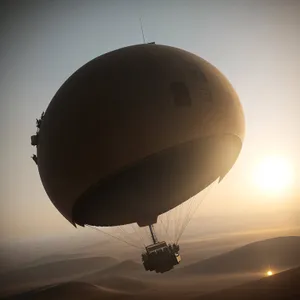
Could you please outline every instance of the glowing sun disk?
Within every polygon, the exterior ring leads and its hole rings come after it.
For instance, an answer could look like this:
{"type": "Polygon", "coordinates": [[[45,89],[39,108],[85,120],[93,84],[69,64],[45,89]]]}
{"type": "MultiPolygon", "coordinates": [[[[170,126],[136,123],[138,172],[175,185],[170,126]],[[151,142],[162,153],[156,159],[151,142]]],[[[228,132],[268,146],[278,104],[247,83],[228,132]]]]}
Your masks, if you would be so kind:
{"type": "Polygon", "coordinates": [[[268,157],[263,160],[258,166],[254,175],[257,184],[263,191],[270,192],[279,192],[285,189],[290,186],[293,180],[293,171],[291,166],[287,160],[282,157],[268,157]]]}

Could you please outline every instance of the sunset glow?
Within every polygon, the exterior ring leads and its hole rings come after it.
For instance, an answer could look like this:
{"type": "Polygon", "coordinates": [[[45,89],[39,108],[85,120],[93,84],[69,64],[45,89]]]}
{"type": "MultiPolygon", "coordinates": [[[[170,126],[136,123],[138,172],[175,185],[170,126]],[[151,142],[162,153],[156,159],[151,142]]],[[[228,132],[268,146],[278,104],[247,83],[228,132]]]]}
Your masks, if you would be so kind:
{"type": "Polygon", "coordinates": [[[271,156],[273,157],[268,157],[261,161],[258,165],[254,173],[254,179],[258,187],[263,191],[267,193],[277,193],[286,191],[291,185],[293,181],[293,170],[291,165],[288,160],[283,157],[271,156]]]}

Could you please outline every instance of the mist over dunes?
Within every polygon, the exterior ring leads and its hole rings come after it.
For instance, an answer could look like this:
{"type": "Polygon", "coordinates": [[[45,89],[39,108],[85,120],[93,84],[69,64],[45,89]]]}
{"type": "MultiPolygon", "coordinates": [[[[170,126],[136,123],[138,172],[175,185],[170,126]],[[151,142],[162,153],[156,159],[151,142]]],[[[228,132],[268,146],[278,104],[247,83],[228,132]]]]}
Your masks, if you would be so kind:
{"type": "MultiPolygon", "coordinates": [[[[224,253],[178,268],[164,274],[158,274],[151,272],[146,272],[141,264],[133,260],[121,260],[110,257],[75,257],[71,255],[69,259],[65,256],[63,261],[57,256],[53,256],[53,263],[48,255],[18,269],[3,273],[0,277],[1,295],[6,299],[54,299],[110,299],[151,299],[151,297],[162,297],[166,299],[203,299],[221,299],[217,291],[227,289],[228,295],[238,294],[244,297],[243,293],[247,293],[247,286],[229,288],[248,282],[251,290],[251,284],[257,286],[253,281],[265,277],[265,273],[271,265],[275,273],[294,268],[300,265],[300,236],[292,236],[288,237],[280,237],[254,242],[224,253]]],[[[292,283],[299,275],[299,271],[285,272],[274,276],[258,281],[261,286],[266,283],[266,289],[275,279],[287,283],[289,277],[292,283]]],[[[194,255],[197,255],[198,246],[196,242],[194,255]]],[[[255,291],[259,293],[259,287],[255,291]]]]}
{"type": "Polygon", "coordinates": [[[281,270],[293,267],[298,264],[300,264],[300,237],[294,236],[296,237],[281,237],[252,243],[215,257],[210,258],[188,266],[184,268],[181,271],[187,274],[221,274],[247,272],[258,272],[263,271],[269,268],[272,268],[276,270],[281,270]]]}
{"type": "Polygon", "coordinates": [[[295,268],[275,275],[252,282],[248,283],[235,287],[200,297],[197,299],[206,300],[230,300],[236,300],[241,299],[246,300],[250,300],[254,299],[259,300],[272,300],[279,299],[294,300],[300,298],[300,268],[295,268]]]}

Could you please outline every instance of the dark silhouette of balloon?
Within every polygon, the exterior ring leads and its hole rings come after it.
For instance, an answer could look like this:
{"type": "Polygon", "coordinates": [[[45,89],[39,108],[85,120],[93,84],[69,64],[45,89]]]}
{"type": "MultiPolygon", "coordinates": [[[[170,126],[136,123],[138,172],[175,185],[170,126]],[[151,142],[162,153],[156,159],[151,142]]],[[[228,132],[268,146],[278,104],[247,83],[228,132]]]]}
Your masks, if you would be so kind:
{"type": "Polygon", "coordinates": [[[37,149],[38,167],[42,182],[49,197],[58,210],[72,223],[82,225],[112,226],[136,222],[142,226],[155,223],[157,216],[173,208],[198,193],[218,178],[223,178],[234,164],[240,152],[244,135],[244,115],[237,95],[228,80],[211,64],[195,55],[173,47],[151,44],[144,44],[127,47],[99,56],[76,71],[60,88],[48,106],[40,126],[37,149]]]}

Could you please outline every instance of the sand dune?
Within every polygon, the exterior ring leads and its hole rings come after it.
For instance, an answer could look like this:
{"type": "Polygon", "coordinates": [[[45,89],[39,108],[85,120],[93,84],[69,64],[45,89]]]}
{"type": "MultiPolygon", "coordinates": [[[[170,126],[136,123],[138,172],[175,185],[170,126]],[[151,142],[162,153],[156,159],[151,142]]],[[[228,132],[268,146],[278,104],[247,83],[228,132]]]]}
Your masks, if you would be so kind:
{"type": "Polygon", "coordinates": [[[116,277],[121,278],[125,278],[134,279],[141,278],[145,277],[142,275],[146,274],[144,269],[142,265],[133,261],[129,260],[119,263],[107,268],[85,275],[80,278],[81,281],[88,282],[94,284],[102,284],[104,281],[107,282],[111,279],[116,277]]]}
{"type": "Polygon", "coordinates": [[[225,290],[220,291],[212,294],[201,297],[197,297],[194,299],[205,300],[254,300],[277,300],[281,299],[292,300],[300,299],[300,268],[295,268],[263,279],[225,290]]]}
{"type": "Polygon", "coordinates": [[[294,236],[292,237],[280,237],[252,243],[226,253],[198,262],[183,268],[179,271],[185,274],[218,274],[252,272],[264,272],[269,266],[277,270],[283,270],[300,265],[300,236],[294,236]]]}
{"type": "MultiPolygon", "coordinates": [[[[283,272],[273,276],[216,292],[208,294],[202,294],[204,292],[192,290],[187,288],[178,292],[174,291],[170,286],[162,290],[142,291],[138,293],[131,293],[115,288],[111,288],[80,282],[71,282],[43,288],[9,298],[6,300],[46,300],[50,299],[63,300],[69,299],[76,300],[117,299],[121,300],[154,299],[167,299],[208,300],[251,300],[249,299],[262,300],[284,299],[291,300],[300,299],[300,268],[296,268],[288,271],[283,272]]],[[[217,280],[214,285],[218,285],[217,280]]]]}
{"type": "Polygon", "coordinates": [[[130,260],[127,260],[112,266],[102,271],[102,274],[109,275],[128,275],[129,270],[130,272],[130,274],[137,273],[145,272],[144,268],[141,263],[138,263],[134,261],[130,260]]]}
{"type": "Polygon", "coordinates": [[[107,277],[103,277],[97,281],[97,285],[108,288],[121,291],[132,292],[138,292],[148,290],[151,288],[151,284],[149,284],[149,282],[135,278],[123,276],[111,276],[107,277]]]}
{"type": "Polygon", "coordinates": [[[131,294],[124,292],[120,292],[116,290],[90,284],[82,282],[69,282],[61,284],[50,286],[40,289],[34,290],[30,292],[22,294],[7,298],[7,299],[12,300],[65,300],[69,299],[76,300],[93,300],[99,299],[103,300],[108,299],[110,300],[115,299],[130,299],[131,294]]]}
{"type": "MultiPolygon", "coordinates": [[[[298,266],[300,262],[300,237],[281,237],[252,243],[223,254],[201,261],[186,267],[162,274],[158,274],[151,272],[146,272],[141,264],[131,260],[119,261],[110,257],[75,258],[32,266],[13,271],[0,276],[0,285],[5,295],[23,291],[22,295],[9,299],[124,299],[191,299],[215,291],[255,280],[263,277],[269,263],[276,271],[298,266]],[[34,291],[28,293],[23,292],[30,289],[34,291]],[[38,287],[44,287],[37,290],[38,287]]],[[[293,278],[298,274],[290,273],[293,278]]],[[[278,274],[273,278],[280,278],[278,274]]]]}
{"type": "Polygon", "coordinates": [[[69,253],[65,254],[60,254],[44,256],[30,262],[25,265],[27,267],[31,267],[46,264],[57,262],[65,261],[70,260],[78,259],[82,259],[86,258],[82,255],[77,253],[69,253]]]}
{"type": "MultiPolygon", "coordinates": [[[[153,283],[146,279],[149,277],[151,278],[153,274],[145,271],[142,265],[131,260],[127,260],[110,267],[81,277],[79,281],[87,282],[92,284],[101,285],[101,286],[120,290],[127,291],[131,291],[136,292],[150,289],[153,285],[153,283]]],[[[157,280],[157,275],[154,279],[157,280]]]]}
{"type": "Polygon", "coordinates": [[[76,280],[77,278],[89,273],[105,269],[118,263],[118,260],[110,257],[91,257],[89,258],[69,259],[67,260],[41,264],[36,266],[31,266],[5,273],[0,275],[0,285],[1,289],[0,293],[7,293],[13,290],[18,290],[38,287],[49,284],[53,284],[65,281],[76,280]]]}

